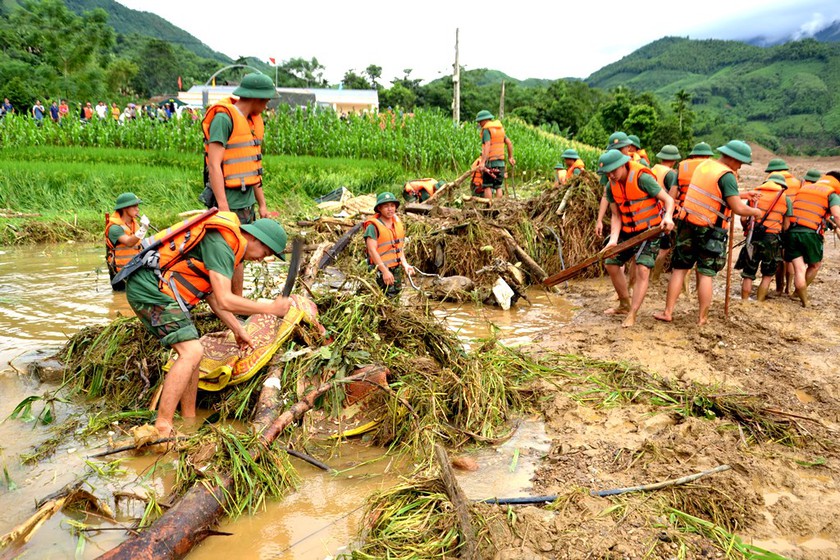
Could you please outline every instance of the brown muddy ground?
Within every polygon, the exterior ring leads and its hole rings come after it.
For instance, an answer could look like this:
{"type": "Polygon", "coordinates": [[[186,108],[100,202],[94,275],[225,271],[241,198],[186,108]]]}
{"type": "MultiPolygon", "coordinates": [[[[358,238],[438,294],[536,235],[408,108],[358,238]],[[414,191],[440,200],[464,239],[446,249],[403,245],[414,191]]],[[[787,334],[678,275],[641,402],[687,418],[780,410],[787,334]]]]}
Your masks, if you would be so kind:
{"type": "MultiPolygon", "coordinates": [[[[810,290],[814,306],[803,310],[798,301],[782,295],[762,303],[740,300],[740,276],[733,270],[730,319],[724,318],[725,272],[715,279],[715,294],[709,325],[697,327],[697,296],[682,294],[672,324],[655,321],[651,313],[663,309],[668,273],[650,287],[636,328],[623,329],[620,318],[603,315],[616,297],[608,278],[572,282],[567,297],[579,306],[572,321],[540,337],[532,351],[551,350],[631,363],[681,385],[692,382],[714,386],[717,394],[750,394],[762,399],[768,419],[787,421],[802,434],[793,445],[783,445],[770,439],[752,438],[725,417],[685,418],[664,407],[647,404],[580,404],[577,386],[541,386],[542,404],[553,449],[534,479],[536,494],[559,494],[561,498],[552,508],[520,507],[514,524],[493,523],[494,541],[512,544],[495,558],[714,558],[724,556],[711,540],[677,530],[679,520],[670,516],[670,507],[728,527],[744,541],[793,559],[822,560],[840,558],[840,371],[837,367],[840,347],[840,248],[827,236],[824,266],[810,290]],[[590,497],[587,489],[604,489],[658,482],[709,469],[727,463],[733,469],[675,489],[610,499],[590,497]]],[[[770,153],[757,148],[755,165],[741,171],[742,184],[753,186],[761,182],[770,153]]],[[[807,168],[840,169],[840,158],[813,160],[789,158],[793,171],[800,177],[807,168]]]]}

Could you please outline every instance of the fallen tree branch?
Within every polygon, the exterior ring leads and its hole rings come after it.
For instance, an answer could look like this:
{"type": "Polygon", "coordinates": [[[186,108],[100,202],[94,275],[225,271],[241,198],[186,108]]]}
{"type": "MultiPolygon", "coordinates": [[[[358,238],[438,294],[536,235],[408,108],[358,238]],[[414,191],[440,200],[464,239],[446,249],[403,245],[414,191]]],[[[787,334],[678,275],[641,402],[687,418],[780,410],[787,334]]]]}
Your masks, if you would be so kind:
{"type": "Polygon", "coordinates": [[[638,486],[604,490],[598,491],[594,490],[590,491],[590,495],[598,497],[604,497],[634,492],[652,491],[674,486],[680,485],[697,480],[706,476],[726,471],[732,468],[728,465],[721,465],[712,469],[691,475],[679,478],[656,483],[638,486]]]}
{"type": "Polygon", "coordinates": [[[446,450],[441,445],[435,444],[435,453],[441,472],[441,478],[444,484],[446,493],[455,510],[461,532],[464,539],[460,557],[466,560],[472,560],[477,558],[477,547],[475,530],[470,523],[469,504],[453,473],[446,450]]]}

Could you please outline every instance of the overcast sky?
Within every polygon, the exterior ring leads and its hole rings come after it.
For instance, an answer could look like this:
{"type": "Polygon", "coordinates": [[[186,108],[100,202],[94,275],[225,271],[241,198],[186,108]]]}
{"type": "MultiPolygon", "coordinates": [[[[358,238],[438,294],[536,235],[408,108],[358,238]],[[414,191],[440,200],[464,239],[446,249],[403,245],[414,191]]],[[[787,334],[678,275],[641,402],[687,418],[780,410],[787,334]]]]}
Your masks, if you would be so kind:
{"type": "Polygon", "coordinates": [[[411,69],[411,77],[429,81],[451,72],[454,59],[455,29],[460,28],[460,64],[467,69],[489,68],[500,70],[516,79],[539,78],[586,77],[603,66],[616,61],[649,42],[668,35],[695,38],[744,38],[779,35],[797,31],[806,36],[840,18],[840,0],[722,0],[635,2],[609,0],[476,2],[472,0],[429,0],[405,2],[376,0],[336,1],[274,1],[240,0],[224,3],[225,9],[213,9],[207,0],[118,0],[124,6],[157,14],[198,38],[210,47],[233,58],[249,56],[280,61],[296,57],[315,58],[326,68],[325,76],[331,84],[338,83],[349,68],[361,73],[370,63],[383,67],[383,84],[411,69]]]}

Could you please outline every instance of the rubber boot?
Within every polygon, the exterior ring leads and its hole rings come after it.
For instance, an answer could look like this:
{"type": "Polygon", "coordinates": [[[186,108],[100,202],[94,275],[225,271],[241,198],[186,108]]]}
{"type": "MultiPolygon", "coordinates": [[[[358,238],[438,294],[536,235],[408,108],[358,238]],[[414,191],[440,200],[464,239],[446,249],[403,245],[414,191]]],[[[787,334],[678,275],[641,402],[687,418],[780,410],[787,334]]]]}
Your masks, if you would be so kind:
{"type": "Polygon", "coordinates": [[[766,299],[768,291],[768,286],[759,285],[757,289],[757,301],[762,302],[766,299]]]}

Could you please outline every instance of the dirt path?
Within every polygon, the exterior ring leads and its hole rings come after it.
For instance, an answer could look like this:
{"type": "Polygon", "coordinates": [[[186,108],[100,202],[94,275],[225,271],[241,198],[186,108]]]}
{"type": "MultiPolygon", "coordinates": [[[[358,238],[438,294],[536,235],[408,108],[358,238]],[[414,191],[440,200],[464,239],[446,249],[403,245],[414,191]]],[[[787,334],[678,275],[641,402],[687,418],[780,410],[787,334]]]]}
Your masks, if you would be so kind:
{"type": "MultiPolygon", "coordinates": [[[[567,297],[579,307],[572,321],[537,340],[540,349],[636,364],[682,387],[701,384],[722,395],[746,393],[760,398],[767,418],[788,422],[803,435],[785,445],[770,438],[752,437],[731,420],[710,413],[707,418],[687,417],[647,399],[632,404],[605,393],[594,393],[592,402],[582,403],[579,387],[544,387],[543,409],[554,448],[534,481],[539,493],[563,496],[553,512],[528,507],[519,511],[519,522],[530,526],[534,536],[515,541],[536,558],[652,558],[720,556],[710,545],[715,537],[692,537],[675,528],[687,525],[674,509],[726,526],[745,541],[788,557],[806,560],[826,560],[840,557],[840,369],[840,248],[830,236],[826,238],[824,266],[810,290],[814,306],[803,310],[798,301],[782,295],[762,303],[740,300],[740,273],[733,271],[730,320],[724,319],[724,271],[717,276],[710,323],[698,328],[696,295],[680,296],[673,324],[657,322],[651,314],[663,308],[668,274],[652,284],[635,329],[621,329],[621,319],[602,314],[615,303],[615,294],[607,277],[573,282],[567,297]],[[604,489],[649,483],[703,471],[725,463],[733,469],[674,491],[627,495],[613,500],[592,497],[583,489],[604,489]]],[[[761,181],[765,165],[773,155],[758,148],[756,164],[742,174],[742,181],[751,187],[761,181]]],[[[840,160],[791,159],[792,168],[800,177],[807,168],[840,169],[840,160]]]]}

